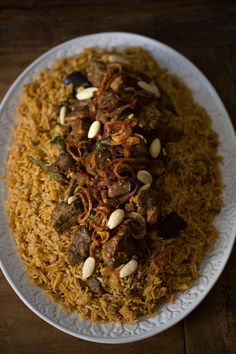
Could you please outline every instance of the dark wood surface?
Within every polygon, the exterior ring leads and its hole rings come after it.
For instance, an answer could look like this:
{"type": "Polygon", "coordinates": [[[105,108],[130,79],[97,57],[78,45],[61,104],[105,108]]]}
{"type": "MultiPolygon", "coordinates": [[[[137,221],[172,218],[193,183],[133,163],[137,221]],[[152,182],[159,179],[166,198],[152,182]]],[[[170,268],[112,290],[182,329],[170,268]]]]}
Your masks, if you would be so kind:
{"type": "MultiPolygon", "coordinates": [[[[41,1],[13,1],[0,0],[0,99],[2,98],[12,82],[29,63],[48,49],[66,40],[85,34],[107,31],[124,31],[142,34],[162,41],[184,54],[198,66],[210,80],[220,95],[229,113],[233,123],[236,128],[236,1],[153,1],[147,0],[97,1],[81,0],[65,1],[61,0],[41,1]]],[[[184,320],[161,334],[139,342],[120,345],[105,345],[86,342],[62,333],[40,319],[25,306],[10,287],[1,273],[0,275],[0,354],[27,354],[108,353],[120,353],[199,354],[236,354],[236,292],[235,288],[236,270],[236,251],[234,250],[224,271],[217,283],[202,303],[184,320]]]]}

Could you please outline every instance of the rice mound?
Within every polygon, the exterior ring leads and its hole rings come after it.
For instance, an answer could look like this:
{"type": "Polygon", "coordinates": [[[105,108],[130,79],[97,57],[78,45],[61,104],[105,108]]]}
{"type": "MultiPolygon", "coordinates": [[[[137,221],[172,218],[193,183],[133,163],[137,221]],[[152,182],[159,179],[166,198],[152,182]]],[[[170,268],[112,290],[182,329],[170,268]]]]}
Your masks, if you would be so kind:
{"type": "Polygon", "coordinates": [[[213,224],[214,217],[222,208],[222,184],[218,166],[222,160],[217,153],[218,135],[211,129],[211,120],[207,112],[194,101],[190,91],[179,78],[162,69],[145,50],[135,47],[125,48],[123,53],[137,69],[146,73],[156,81],[171,97],[178,113],[171,121],[172,126],[183,131],[183,138],[178,142],[168,144],[166,150],[168,157],[168,165],[162,181],[163,193],[162,207],[168,214],[174,210],[182,215],[189,225],[182,233],[180,237],[166,240],[161,238],[154,238],[155,247],[147,264],[140,264],[136,273],[126,278],[121,279],[116,271],[103,266],[100,270],[110,291],[96,298],[82,282],[82,265],[71,266],[67,261],[66,253],[71,240],[66,234],[59,235],[51,225],[51,214],[59,195],[58,183],[30,163],[27,156],[39,157],[52,163],[58,155],[58,149],[51,144],[52,139],[62,131],[60,125],[54,123],[58,118],[58,112],[54,105],[71,92],[71,87],[62,85],[65,76],[72,72],[86,67],[91,60],[99,59],[107,51],[99,49],[85,49],[80,55],[63,59],[56,62],[52,68],[40,72],[31,83],[24,87],[17,111],[18,123],[14,131],[12,144],[10,148],[7,169],[7,186],[9,193],[9,198],[6,203],[10,226],[15,238],[19,252],[25,264],[27,273],[32,282],[44,288],[45,292],[69,311],[75,311],[84,319],[89,319],[95,322],[113,321],[123,323],[134,323],[142,315],[149,316],[155,314],[161,303],[174,301],[177,292],[187,290],[198,276],[199,264],[206,252],[218,236],[218,232],[213,224]]]}

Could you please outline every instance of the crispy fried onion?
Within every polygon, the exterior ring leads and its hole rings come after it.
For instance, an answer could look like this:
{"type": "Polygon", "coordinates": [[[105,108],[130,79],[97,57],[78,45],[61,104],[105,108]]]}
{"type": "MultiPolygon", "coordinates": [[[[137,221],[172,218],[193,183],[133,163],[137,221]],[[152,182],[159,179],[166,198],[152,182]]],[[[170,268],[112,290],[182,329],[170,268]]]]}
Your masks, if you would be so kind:
{"type": "Polygon", "coordinates": [[[127,139],[127,138],[131,136],[132,132],[132,129],[128,123],[124,121],[109,121],[111,122],[107,122],[104,126],[104,132],[105,138],[111,137],[111,145],[118,145],[124,143],[127,139]]]}
{"type": "Polygon", "coordinates": [[[80,161],[84,154],[88,153],[88,152],[90,148],[90,142],[84,140],[78,143],[75,143],[72,139],[68,141],[67,142],[66,144],[67,150],[72,156],[75,160],[80,161]]]}
{"type": "Polygon", "coordinates": [[[90,226],[96,230],[99,231],[103,231],[107,229],[107,223],[110,215],[114,210],[116,201],[114,200],[110,200],[108,204],[102,204],[97,206],[94,210],[95,210],[95,214],[90,223],[90,226]]]}
{"type": "Polygon", "coordinates": [[[100,94],[103,90],[107,90],[110,86],[113,80],[121,74],[122,70],[122,65],[118,63],[113,63],[115,64],[109,64],[107,68],[107,72],[103,77],[101,84],[99,88],[98,94],[100,94]]]}
{"type": "Polygon", "coordinates": [[[136,136],[131,136],[133,137],[129,137],[126,141],[124,147],[123,153],[125,158],[129,158],[131,154],[130,148],[131,146],[140,144],[140,138],[136,136]]]}
{"type": "Polygon", "coordinates": [[[88,189],[81,186],[78,191],[75,195],[77,199],[77,202],[80,202],[81,206],[82,206],[81,211],[78,215],[78,217],[77,219],[79,224],[81,225],[85,224],[86,220],[90,217],[90,214],[92,210],[93,205],[92,204],[92,200],[88,189]]]}
{"type": "Polygon", "coordinates": [[[101,245],[102,244],[106,243],[109,239],[110,236],[109,231],[107,231],[93,230],[91,238],[92,240],[89,251],[90,252],[90,256],[94,256],[97,250],[100,249],[101,245]]]}
{"type": "MultiPolygon", "coordinates": [[[[95,246],[100,246],[100,244],[103,244],[107,242],[110,236],[110,235],[109,231],[99,230],[93,230],[92,237],[91,236],[92,240],[92,244],[93,242],[95,246]]],[[[95,248],[94,246],[93,248],[95,248]]]]}
{"type": "Polygon", "coordinates": [[[117,206],[118,201],[115,200],[117,199],[107,200],[107,202],[108,203],[99,205],[94,209],[95,213],[95,214],[90,223],[90,228],[94,229],[93,230],[92,235],[92,242],[90,248],[90,254],[93,255],[94,253],[100,246],[108,241],[110,237],[110,233],[108,229],[107,228],[107,224],[109,217],[114,210],[117,206]]]}
{"type": "Polygon", "coordinates": [[[122,204],[126,202],[135,194],[138,189],[138,185],[137,183],[133,183],[133,190],[132,188],[131,192],[128,193],[119,197],[118,198],[118,199],[121,205],[122,204]]]}
{"type": "Polygon", "coordinates": [[[141,169],[144,166],[145,160],[144,158],[136,158],[138,159],[132,158],[122,158],[124,159],[119,159],[118,162],[115,163],[113,169],[115,176],[119,179],[124,179],[129,177],[134,178],[135,178],[137,169],[141,169]]]}
{"type": "Polygon", "coordinates": [[[122,101],[123,102],[128,102],[133,104],[134,100],[137,101],[135,100],[136,94],[136,90],[132,87],[127,87],[123,89],[118,91],[115,95],[117,99],[122,101]]]}
{"type": "MultiPolygon", "coordinates": [[[[102,95],[102,92],[112,87],[112,82],[113,82],[118,79],[119,80],[120,78],[121,85],[120,89],[115,90],[115,97],[120,101],[129,103],[128,107],[129,106],[134,106],[136,102],[136,91],[134,87],[130,86],[125,87],[122,83],[122,65],[118,63],[113,63],[115,64],[109,64],[107,68],[107,72],[104,76],[101,84],[99,88],[98,95],[102,95]]],[[[117,111],[115,116],[119,115],[117,111]]]]}
{"type": "Polygon", "coordinates": [[[94,176],[99,175],[104,178],[109,178],[109,177],[112,173],[110,166],[112,163],[115,157],[114,156],[114,152],[109,150],[105,148],[100,150],[94,150],[91,154],[87,155],[83,162],[86,170],[89,174],[94,176]]]}
{"type": "Polygon", "coordinates": [[[121,106],[116,109],[111,113],[109,114],[109,118],[116,120],[118,120],[120,118],[121,114],[124,114],[124,111],[128,109],[129,107],[129,109],[133,109],[135,105],[136,101],[135,99],[134,102],[121,106]]]}
{"type": "Polygon", "coordinates": [[[123,153],[125,158],[129,158],[131,154],[130,146],[131,148],[131,146],[140,144],[142,139],[145,143],[147,142],[145,138],[140,134],[135,133],[133,136],[128,137],[124,144],[124,148],[123,153]]]}

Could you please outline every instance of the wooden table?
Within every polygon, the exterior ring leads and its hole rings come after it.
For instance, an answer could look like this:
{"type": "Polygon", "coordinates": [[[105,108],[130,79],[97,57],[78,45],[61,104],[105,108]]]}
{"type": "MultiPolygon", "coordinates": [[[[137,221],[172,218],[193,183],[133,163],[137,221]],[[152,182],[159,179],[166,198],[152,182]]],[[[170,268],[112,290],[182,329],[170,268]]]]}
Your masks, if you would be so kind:
{"type": "MultiPolygon", "coordinates": [[[[236,128],[236,4],[232,1],[164,1],[137,0],[105,1],[74,0],[70,1],[57,0],[47,1],[26,0],[22,1],[12,0],[6,1],[0,0],[0,98],[2,98],[9,86],[22,70],[33,60],[50,48],[66,40],[85,34],[107,31],[124,31],[142,34],[162,41],[184,54],[198,66],[210,80],[220,95],[236,128]]],[[[236,269],[236,254],[235,250],[218,282],[200,306],[184,320],[163,333],[154,337],[133,344],[111,345],[94,344],[74,338],[57,330],[37,317],[22,303],[0,273],[0,354],[26,354],[109,353],[121,353],[198,354],[231,354],[236,353],[236,293],[235,289],[236,269]]]]}

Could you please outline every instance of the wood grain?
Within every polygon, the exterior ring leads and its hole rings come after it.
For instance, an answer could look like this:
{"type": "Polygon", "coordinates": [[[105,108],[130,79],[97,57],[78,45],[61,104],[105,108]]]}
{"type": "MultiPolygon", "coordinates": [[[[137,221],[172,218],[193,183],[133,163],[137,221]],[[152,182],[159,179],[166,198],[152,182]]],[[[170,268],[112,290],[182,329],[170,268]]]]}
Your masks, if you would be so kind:
{"type": "Polygon", "coordinates": [[[112,353],[117,354],[127,353],[132,354],[137,353],[145,353],[148,347],[148,353],[152,354],[156,353],[157,347],[159,353],[164,354],[175,353],[177,354],[185,352],[184,345],[183,326],[183,322],[180,323],[159,335],[142,341],[129,344],[115,345],[106,345],[86,342],[63,333],[46,323],[29,310],[21,301],[9,286],[0,272],[0,301],[1,305],[0,310],[0,353],[5,354],[16,354],[20,353],[29,354],[51,354],[55,352],[62,354],[74,353],[85,354],[97,354],[108,353],[108,347],[112,353]]]}
{"type": "MultiPolygon", "coordinates": [[[[20,1],[16,0],[0,1],[0,100],[9,86],[25,67],[42,53],[55,45],[80,35],[105,31],[127,31],[146,35],[164,42],[182,53],[196,64],[210,80],[221,97],[230,115],[236,129],[236,8],[235,1],[178,1],[122,0],[118,1],[108,0],[72,0],[68,1],[60,0],[43,1],[33,0],[20,1]]],[[[228,264],[216,285],[202,303],[183,321],[157,336],[135,343],[120,345],[107,345],[91,343],[77,339],[61,332],[41,320],[24,305],[7,283],[2,274],[0,274],[0,353],[7,354],[50,354],[55,352],[59,354],[76,353],[119,353],[200,354],[236,354],[236,292],[235,288],[236,266],[236,251],[234,250],[228,264]]]]}
{"type": "Polygon", "coordinates": [[[216,1],[205,1],[203,6],[201,1],[188,1],[182,2],[174,1],[143,1],[107,2],[102,7],[99,1],[82,1],[79,5],[75,2],[52,1],[36,5],[33,1],[28,1],[28,8],[19,1],[13,10],[8,1],[2,8],[0,15],[1,28],[4,34],[0,39],[0,50],[7,51],[44,50],[61,42],[80,35],[98,32],[119,30],[147,35],[165,42],[173,46],[180,43],[199,45],[206,44],[224,44],[227,39],[227,44],[234,43],[234,19],[236,15],[235,6],[224,6],[216,1]]]}
{"type": "Polygon", "coordinates": [[[236,290],[235,286],[236,272],[236,250],[235,248],[221,277],[210,293],[198,308],[193,311],[191,315],[186,318],[184,322],[186,349],[187,354],[197,354],[201,353],[212,354],[210,353],[219,354],[231,354],[236,353],[236,308],[235,304],[236,298],[236,290]]]}
{"type": "Polygon", "coordinates": [[[34,51],[34,52],[29,51],[25,52],[19,52],[15,51],[13,55],[13,53],[4,52],[0,54],[0,66],[1,68],[5,68],[7,62],[7,69],[1,71],[0,78],[0,99],[1,101],[3,97],[9,87],[13,82],[30,63],[38,57],[41,53],[39,52],[34,51]]]}

